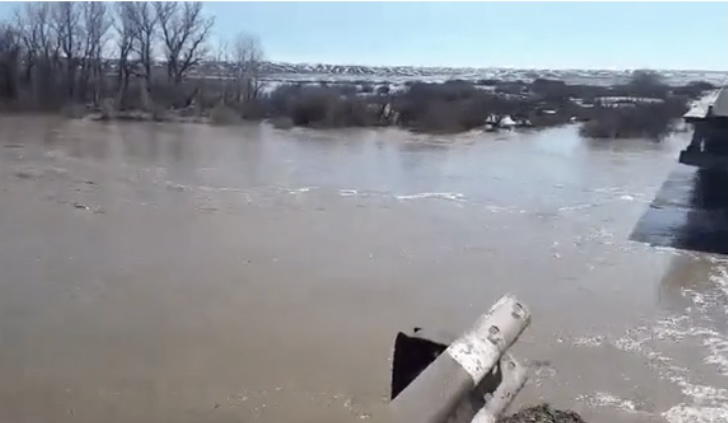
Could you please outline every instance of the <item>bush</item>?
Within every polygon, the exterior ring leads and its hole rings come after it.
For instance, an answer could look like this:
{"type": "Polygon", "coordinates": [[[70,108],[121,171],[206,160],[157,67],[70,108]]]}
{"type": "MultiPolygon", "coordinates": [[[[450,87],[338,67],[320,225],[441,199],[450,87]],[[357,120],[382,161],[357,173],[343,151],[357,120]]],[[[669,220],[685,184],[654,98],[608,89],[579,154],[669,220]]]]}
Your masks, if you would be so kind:
{"type": "Polygon", "coordinates": [[[658,140],[672,132],[675,120],[683,115],[687,110],[687,100],[683,98],[675,98],[661,103],[641,104],[630,107],[606,108],[599,108],[594,119],[584,124],[580,129],[580,135],[592,138],[649,138],[658,140]]]}
{"type": "Polygon", "coordinates": [[[389,85],[382,85],[378,87],[377,86],[376,93],[379,95],[386,95],[390,94],[391,89],[389,85]]]}
{"type": "Polygon", "coordinates": [[[708,82],[702,81],[693,81],[684,86],[680,87],[674,87],[671,92],[675,95],[682,95],[687,96],[692,98],[699,97],[709,91],[717,89],[717,87],[712,84],[708,82]]]}
{"type": "Polygon", "coordinates": [[[489,79],[476,82],[452,80],[441,83],[407,82],[406,89],[391,92],[389,85],[362,81],[361,87],[352,83],[321,83],[314,81],[280,85],[272,91],[243,100],[235,85],[229,82],[204,80],[186,81],[175,92],[169,84],[153,83],[150,97],[140,79],[132,78],[124,96],[118,99],[118,107],[102,109],[102,118],[121,118],[127,110],[146,112],[127,115],[153,119],[165,119],[169,113],[179,116],[189,113],[199,116],[208,115],[213,124],[230,124],[245,119],[268,119],[277,127],[299,126],[322,127],[375,126],[396,124],[412,130],[430,132],[458,132],[481,128],[490,114],[509,115],[515,120],[529,120],[534,127],[558,125],[573,120],[588,121],[581,129],[582,135],[603,138],[640,136],[661,137],[672,129],[671,121],[684,113],[688,100],[697,97],[712,85],[697,81],[682,87],[666,87],[657,73],[643,72],[635,74],[629,82],[611,87],[566,84],[562,81],[540,78],[530,83],[489,79]],[[658,104],[639,104],[632,107],[609,108],[600,106],[604,96],[647,97],[663,96],[665,101],[658,104]],[[496,88],[486,90],[477,85],[496,88]],[[364,92],[378,95],[358,95],[364,92]]]}
{"type": "Polygon", "coordinates": [[[399,111],[401,124],[414,130],[432,132],[458,132],[483,127],[486,117],[491,114],[502,115],[510,115],[516,119],[528,119],[534,122],[541,122],[548,125],[567,122],[569,116],[558,115],[539,120],[539,103],[532,99],[516,96],[508,97],[477,89],[473,84],[462,81],[450,81],[442,84],[431,84],[419,83],[395,97],[395,108],[399,111]]]}
{"type": "Polygon", "coordinates": [[[284,86],[279,87],[271,94],[267,100],[269,116],[273,118],[288,117],[295,126],[333,127],[354,126],[368,126],[376,123],[378,115],[372,105],[376,106],[375,99],[370,100],[352,95],[347,95],[349,85],[334,87],[310,86],[284,86]]]}
{"type": "Polygon", "coordinates": [[[278,117],[270,120],[270,122],[273,126],[274,128],[279,129],[289,129],[295,126],[290,118],[286,117],[278,117]]]}
{"type": "Polygon", "coordinates": [[[535,79],[530,85],[530,91],[546,99],[554,101],[558,101],[569,98],[571,93],[564,81],[544,79],[535,79]]]}
{"type": "Polygon", "coordinates": [[[499,81],[495,79],[481,79],[476,82],[476,85],[489,86],[495,86],[497,85],[499,81]]]}
{"type": "Polygon", "coordinates": [[[341,84],[337,84],[333,87],[340,95],[351,96],[356,95],[359,91],[358,86],[354,84],[344,83],[339,83],[341,84]]]}
{"type": "Polygon", "coordinates": [[[370,84],[365,84],[361,86],[360,92],[363,93],[373,93],[374,91],[374,87],[370,84]]]}
{"type": "Polygon", "coordinates": [[[637,70],[632,73],[630,81],[624,86],[620,87],[624,92],[636,97],[657,98],[666,98],[669,92],[669,88],[664,82],[662,75],[657,72],[649,70],[637,70]]]}
{"type": "Polygon", "coordinates": [[[106,121],[111,119],[115,116],[116,112],[116,108],[112,99],[105,99],[101,101],[100,110],[100,120],[106,121]]]}
{"type": "Polygon", "coordinates": [[[223,105],[219,105],[210,110],[210,123],[217,125],[228,125],[238,123],[241,119],[238,113],[233,109],[229,107],[223,105]]]}
{"type": "Polygon", "coordinates": [[[61,110],[61,115],[67,118],[72,119],[78,119],[83,118],[86,114],[86,109],[83,105],[75,103],[71,103],[64,106],[61,110]]]}
{"type": "Polygon", "coordinates": [[[298,97],[291,98],[286,105],[286,110],[295,125],[301,126],[305,126],[326,121],[329,114],[329,110],[332,109],[337,97],[336,93],[330,89],[313,89],[309,88],[302,91],[298,97]]]}

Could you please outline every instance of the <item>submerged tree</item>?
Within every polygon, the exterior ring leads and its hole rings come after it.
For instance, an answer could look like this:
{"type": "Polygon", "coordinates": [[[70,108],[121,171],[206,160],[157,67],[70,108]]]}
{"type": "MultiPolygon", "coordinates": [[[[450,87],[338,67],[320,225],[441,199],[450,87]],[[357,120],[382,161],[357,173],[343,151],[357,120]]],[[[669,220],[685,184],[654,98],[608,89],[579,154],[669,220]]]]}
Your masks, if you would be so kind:
{"type": "Polygon", "coordinates": [[[167,63],[167,74],[169,81],[176,85],[180,84],[190,69],[199,64],[206,54],[206,42],[211,32],[215,19],[202,16],[202,2],[155,2],[155,9],[159,25],[167,63]]]}
{"type": "Polygon", "coordinates": [[[106,3],[102,2],[86,2],[82,4],[82,18],[85,31],[83,55],[80,84],[82,90],[86,90],[89,84],[93,86],[93,101],[97,105],[104,86],[104,71],[103,58],[104,48],[109,39],[109,31],[112,25],[112,20],[106,3]]]}
{"type": "Polygon", "coordinates": [[[629,90],[639,96],[645,97],[664,98],[668,95],[669,88],[665,82],[663,76],[658,72],[651,70],[635,70],[632,74],[629,82],[628,83],[629,90]]]}
{"type": "Polygon", "coordinates": [[[262,88],[260,80],[261,74],[261,66],[264,56],[263,48],[259,38],[249,33],[242,32],[237,35],[234,41],[232,54],[234,63],[236,87],[236,101],[246,103],[258,97],[262,88]]]}
{"type": "Polygon", "coordinates": [[[142,70],[140,75],[146,83],[145,90],[149,91],[151,84],[152,71],[154,60],[154,44],[157,31],[158,16],[154,13],[152,4],[144,1],[136,1],[132,2],[123,2],[121,8],[131,40],[130,50],[136,54],[136,59],[141,66],[142,70]]]}

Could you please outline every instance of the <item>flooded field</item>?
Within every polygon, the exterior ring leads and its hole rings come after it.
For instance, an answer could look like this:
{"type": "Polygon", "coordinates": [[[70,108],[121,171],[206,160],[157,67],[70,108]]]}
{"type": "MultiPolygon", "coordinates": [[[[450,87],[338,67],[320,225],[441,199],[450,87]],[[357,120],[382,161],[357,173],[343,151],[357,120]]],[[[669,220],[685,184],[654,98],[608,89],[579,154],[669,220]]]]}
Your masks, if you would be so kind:
{"type": "Polygon", "coordinates": [[[504,293],[514,293],[530,306],[535,320],[517,345],[516,354],[534,364],[529,382],[514,406],[549,401],[559,407],[575,409],[591,422],[725,422],[728,415],[728,259],[708,254],[653,247],[630,240],[630,234],[669,174],[693,171],[676,164],[677,151],[686,144],[689,134],[680,134],[660,144],[639,140],[600,142],[579,139],[573,126],[525,134],[471,134],[452,137],[417,136],[394,130],[340,131],[276,130],[265,126],[227,127],[151,124],[106,124],[35,117],[0,117],[0,422],[196,422],[326,423],[366,419],[387,403],[392,340],[398,330],[419,326],[459,333],[504,293]]]}

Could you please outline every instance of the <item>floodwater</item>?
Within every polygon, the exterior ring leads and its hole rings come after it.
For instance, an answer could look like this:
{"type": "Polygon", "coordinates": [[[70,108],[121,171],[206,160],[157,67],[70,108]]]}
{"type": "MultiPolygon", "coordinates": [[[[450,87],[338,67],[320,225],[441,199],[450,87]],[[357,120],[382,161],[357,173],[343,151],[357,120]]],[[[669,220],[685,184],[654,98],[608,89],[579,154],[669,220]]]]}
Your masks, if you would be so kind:
{"type": "Polygon", "coordinates": [[[725,422],[728,415],[728,260],[718,255],[650,246],[629,237],[667,177],[676,171],[690,172],[675,161],[689,134],[680,134],[660,144],[642,140],[597,142],[579,139],[573,126],[525,134],[473,134],[450,137],[413,136],[396,130],[281,131],[265,126],[231,127],[127,123],[112,124],[33,117],[4,117],[0,119],[0,422],[176,422],[289,422],[322,423],[367,419],[387,403],[392,342],[397,331],[417,326],[460,333],[504,293],[514,293],[532,309],[533,322],[516,345],[515,354],[532,365],[530,379],[514,406],[546,401],[580,412],[592,422],[725,422]]]}

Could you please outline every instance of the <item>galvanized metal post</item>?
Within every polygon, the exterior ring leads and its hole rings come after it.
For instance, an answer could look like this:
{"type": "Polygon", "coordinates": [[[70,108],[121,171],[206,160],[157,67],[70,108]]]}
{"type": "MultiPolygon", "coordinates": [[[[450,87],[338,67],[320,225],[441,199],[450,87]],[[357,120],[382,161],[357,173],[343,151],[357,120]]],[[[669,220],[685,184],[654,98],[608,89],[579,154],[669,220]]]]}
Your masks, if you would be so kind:
{"type": "Polygon", "coordinates": [[[475,415],[470,423],[495,423],[498,416],[501,416],[525,383],[526,379],[526,368],[513,358],[507,351],[501,358],[500,367],[503,374],[502,380],[497,388],[492,394],[488,394],[485,400],[485,404],[475,415]]]}
{"type": "Polygon", "coordinates": [[[525,379],[525,371],[509,356],[504,361],[505,365],[501,365],[501,357],[530,323],[530,312],[513,296],[504,296],[487,313],[480,317],[474,326],[457,339],[391,402],[386,414],[380,417],[380,421],[391,423],[470,423],[478,412],[482,420],[510,402],[509,395],[503,394],[515,386],[519,389],[525,379]],[[486,399],[494,400],[493,405],[481,411],[487,403],[486,399]],[[502,382],[512,379],[505,388],[502,382]]]}

